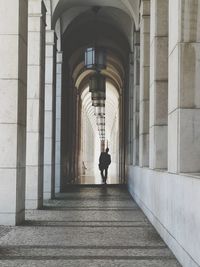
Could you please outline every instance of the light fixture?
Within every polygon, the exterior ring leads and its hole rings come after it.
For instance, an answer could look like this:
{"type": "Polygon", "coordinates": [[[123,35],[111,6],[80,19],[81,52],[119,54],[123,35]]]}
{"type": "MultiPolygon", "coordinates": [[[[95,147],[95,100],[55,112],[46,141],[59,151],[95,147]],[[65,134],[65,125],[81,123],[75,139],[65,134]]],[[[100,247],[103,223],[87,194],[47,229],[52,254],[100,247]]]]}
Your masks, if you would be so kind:
{"type": "Polygon", "coordinates": [[[89,69],[93,69],[97,71],[102,71],[100,70],[106,69],[106,51],[103,47],[99,46],[98,45],[98,25],[97,21],[98,17],[98,14],[101,8],[102,7],[96,6],[95,5],[92,9],[92,10],[94,14],[94,19],[93,23],[94,27],[94,34],[93,32],[94,37],[93,44],[85,49],[85,68],[89,69]]]}
{"type": "Polygon", "coordinates": [[[89,82],[89,91],[91,92],[92,104],[95,107],[103,107],[105,106],[106,94],[106,80],[105,76],[98,72],[97,72],[90,77],[89,82]]]}
{"type": "Polygon", "coordinates": [[[105,106],[95,106],[94,109],[94,115],[98,117],[101,116],[105,116],[105,106]]]}
{"type": "Polygon", "coordinates": [[[98,130],[100,133],[104,133],[105,131],[105,127],[103,126],[98,126],[98,130]]]}
{"type": "Polygon", "coordinates": [[[94,108],[94,115],[96,116],[99,135],[100,140],[104,142],[105,140],[105,111],[106,89],[106,80],[105,76],[101,74],[101,71],[106,68],[107,59],[106,50],[98,44],[98,35],[97,37],[98,32],[97,17],[98,13],[101,8],[97,6],[96,6],[91,9],[94,13],[94,19],[93,26],[94,24],[94,29],[93,38],[94,36],[93,44],[85,49],[85,68],[88,69],[93,70],[95,73],[90,77],[89,82],[89,90],[91,93],[92,105],[94,108]]]}
{"type": "Polygon", "coordinates": [[[97,72],[91,76],[89,80],[89,91],[92,92],[101,92],[105,93],[106,89],[106,80],[105,76],[100,73],[101,72],[97,72]]]}
{"type": "Polygon", "coordinates": [[[96,119],[97,121],[97,125],[105,125],[105,117],[103,116],[97,116],[96,119]]]}
{"type": "Polygon", "coordinates": [[[106,50],[103,48],[95,46],[90,46],[92,47],[87,47],[85,51],[85,68],[89,69],[93,69],[99,71],[106,69],[106,50]]]}

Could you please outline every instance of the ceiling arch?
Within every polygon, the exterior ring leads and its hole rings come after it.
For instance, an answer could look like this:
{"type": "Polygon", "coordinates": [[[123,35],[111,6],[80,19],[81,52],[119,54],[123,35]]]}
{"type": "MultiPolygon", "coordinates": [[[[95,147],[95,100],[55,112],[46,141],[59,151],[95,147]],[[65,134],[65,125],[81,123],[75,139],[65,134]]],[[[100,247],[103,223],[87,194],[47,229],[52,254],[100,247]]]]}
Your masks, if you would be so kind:
{"type": "MultiPolygon", "coordinates": [[[[102,7],[98,13],[97,17],[99,21],[106,23],[109,25],[111,25],[116,28],[126,37],[129,42],[130,46],[131,46],[132,41],[132,37],[135,25],[133,19],[129,16],[123,11],[119,9],[111,7],[102,7]]],[[[79,23],[81,24],[86,22],[86,20],[90,20],[90,23],[94,18],[94,12],[92,11],[92,7],[75,7],[68,9],[64,12],[62,14],[58,19],[56,25],[60,22],[61,22],[62,26],[62,34],[66,33],[65,32],[71,24],[78,20],[79,23]]]]}
{"type": "Polygon", "coordinates": [[[89,7],[94,6],[109,7],[113,7],[121,10],[124,12],[133,19],[135,23],[137,29],[137,24],[139,20],[139,5],[140,1],[138,0],[83,0],[52,0],[53,22],[54,26],[59,17],[61,17],[64,12],[69,9],[75,7],[89,7]]]}
{"type": "Polygon", "coordinates": [[[131,50],[130,43],[126,36],[120,31],[116,25],[109,24],[108,22],[100,18],[99,17],[95,24],[92,16],[88,18],[87,14],[85,14],[80,17],[77,17],[69,26],[65,32],[62,37],[62,49],[68,57],[68,59],[71,58],[74,60],[75,55],[74,53],[79,51],[82,55],[86,47],[90,45],[94,44],[94,40],[100,47],[104,47],[108,50],[112,51],[117,54],[121,61],[126,61],[130,50],[131,50]]]}
{"type": "MultiPolygon", "coordinates": [[[[105,108],[106,112],[105,121],[106,129],[105,127],[106,135],[106,139],[110,139],[111,134],[113,126],[115,122],[115,120],[118,116],[119,106],[119,96],[118,92],[114,86],[111,83],[107,82],[106,85],[106,103],[105,108]]],[[[98,132],[96,122],[96,118],[94,115],[94,108],[92,105],[91,98],[91,94],[89,91],[89,86],[85,87],[81,94],[82,108],[84,111],[84,113],[88,118],[95,134],[98,132]]]]}
{"type": "MultiPolygon", "coordinates": [[[[107,66],[105,70],[102,70],[102,74],[106,76],[107,77],[107,81],[109,81],[116,87],[120,94],[121,94],[121,90],[123,86],[124,71],[123,70],[122,66],[121,66],[117,68],[111,60],[111,63],[108,59],[107,64],[107,66]]],[[[75,87],[80,90],[80,88],[82,88],[87,84],[88,84],[89,79],[94,72],[95,71],[86,69],[85,70],[84,63],[82,60],[76,67],[72,75],[74,83],[75,83],[75,87]]]]}

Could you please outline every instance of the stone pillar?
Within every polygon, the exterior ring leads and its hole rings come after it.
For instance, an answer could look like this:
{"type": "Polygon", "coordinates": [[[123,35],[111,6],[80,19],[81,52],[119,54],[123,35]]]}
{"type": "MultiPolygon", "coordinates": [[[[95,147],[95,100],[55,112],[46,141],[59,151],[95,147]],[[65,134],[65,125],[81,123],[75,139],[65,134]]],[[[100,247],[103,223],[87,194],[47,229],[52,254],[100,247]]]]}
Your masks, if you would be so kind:
{"type": "Polygon", "coordinates": [[[140,36],[140,93],[140,122],[139,129],[140,127],[139,148],[139,165],[142,167],[149,167],[149,77],[150,67],[149,69],[150,61],[150,0],[141,0],[141,7],[140,11],[141,15],[140,36]]]}
{"type": "Polygon", "coordinates": [[[44,199],[50,199],[54,197],[55,189],[55,116],[56,110],[55,112],[56,102],[56,83],[55,85],[56,79],[56,38],[54,30],[46,30],[46,61],[45,84],[45,122],[44,137],[45,135],[44,142],[44,193],[43,195],[44,199]]]}
{"type": "Polygon", "coordinates": [[[151,0],[151,12],[150,35],[150,149],[149,160],[150,168],[155,169],[167,169],[167,143],[168,121],[168,0],[151,0]]]}
{"type": "Polygon", "coordinates": [[[25,214],[25,171],[26,137],[26,106],[27,84],[27,24],[28,6],[26,0],[20,0],[10,1],[0,0],[0,61],[1,59],[0,68],[0,224],[11,225],[19,224],[24,220],[25,214]]]}
{"type": "Polygon", "coordinates": [[[26,209],[34,209],[41,208],[43,204],[43,165],[44,143],[44,99],[45,55],[45,18],[46,10],[43,1],[29,0],[28,5],[29,5],[28,24],[28,67],[27,102],[27,135],[26,158],[26,209]]]}
{"type": "Polygon", "coordinates": [[[56,144],[55,142],[56,146],[55,150],[56,152],[55,165],[56,163],[55,170],[55,192],[60,192],[61,174],[61,99],[62,79],[62,52],[58,52],[57,55],[57,61],[56,80],[56,144]]]}
{"type": "Polygon", "coordinates": [[[200,4],[198,0],[169,0],[169,96],[168,119],[168,125],[169,129],[168,134],[168,170],[173,173],[186,172],[200,172],[200,89],[200,33],[199,29],[200,25],[200,4]]]}
{"type": "Polygon", "coordinates": [[[139,118],[140,98],[139,96],[140,92],[140,34],[139,32],[135,32],[134,35],[134,92],[133,99],[134,103],[133,108],[133,145],[134,149],[133,153],[133,164],[134,166],[139,165],[139,118]]]}
{"type": "Polygon", "coordinates": [[[127,150],[128,156],[128,164],[131,165],[133,164],[133,150],[134,152],[133,142],[134,138],[133,133],[133,129],[134,109],[134,98],[133,100],[134,92],[134,54],[132,51],[129,56],[129,62],[130,60],[129,67],[129,95],[127,101],[128,99],[129,105],[129,113],[128,130],[129,128],[128,137],[128,146],[127,150]]]}

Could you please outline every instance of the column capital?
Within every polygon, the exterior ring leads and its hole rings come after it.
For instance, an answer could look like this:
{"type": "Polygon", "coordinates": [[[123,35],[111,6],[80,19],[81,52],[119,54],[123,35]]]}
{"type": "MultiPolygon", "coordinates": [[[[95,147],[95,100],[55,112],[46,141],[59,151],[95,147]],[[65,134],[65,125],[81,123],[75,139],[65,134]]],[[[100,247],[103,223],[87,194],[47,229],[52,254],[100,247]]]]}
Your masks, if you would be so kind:
{"type": "Polygon", "coordinates": [[[134,65],[134,51],[133,51],[129,53],[129,63],[130,65],[134,65]]]}
{"type": "Polygon", "coordinates": [[[150,0],[142,0],[140,6],[140,12],[141,16],[150,16],[150,0]]]}
{"type": "Polygon", "coordinates": [[[44,0],[28,0],[28,14],[39,15],[41,15],[47,12],[46,6],[45,5],[43,1],[44,0]]]}
{"type": "Polygon", "coordinates": [[[135,31],[134,34],[134,46],[139,46],[140,44],[140,31],[135,31]]]}
{"type": "Polygon", "coordinates": [[[60,62],[60,65],[63,61],[63,51],[57,51],[57,64],[59,64],[60,62]]]}
{"type": "Polygon", "coordinates": [[[56,32],[55,34],[55,30],[46,30],[46,45],[56,45],[57,37],[56,32]]]}

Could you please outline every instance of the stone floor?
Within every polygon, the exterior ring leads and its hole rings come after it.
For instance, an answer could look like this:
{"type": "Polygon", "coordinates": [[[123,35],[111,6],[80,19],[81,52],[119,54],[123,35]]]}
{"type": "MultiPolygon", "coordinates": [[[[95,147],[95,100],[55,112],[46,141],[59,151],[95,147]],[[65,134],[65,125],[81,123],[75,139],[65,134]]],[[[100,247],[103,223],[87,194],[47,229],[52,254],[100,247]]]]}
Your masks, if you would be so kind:
{"type": "Polygon", "coordinates": [[[180,266],[170,251],[149,222],[145,216],[132,199],[125,188],[117,186],[112,186],[80,187],[71,188],[69,192],[57,195],[55,200],[46,202],[43,210],[32,211],[28,211],[26,215],[26,222],[23,226],[15,227],[0,227],[0,266],[5,267],[22,266],[26,267],[33,266],[39,266],[58,267],[62,266],[69,267],[163,267],[176,267],[180,266]]]}

